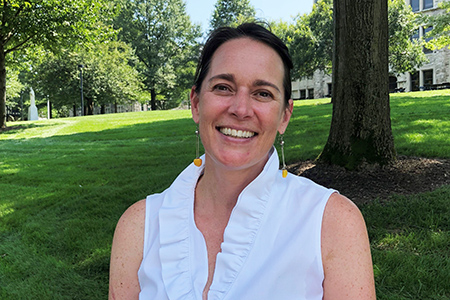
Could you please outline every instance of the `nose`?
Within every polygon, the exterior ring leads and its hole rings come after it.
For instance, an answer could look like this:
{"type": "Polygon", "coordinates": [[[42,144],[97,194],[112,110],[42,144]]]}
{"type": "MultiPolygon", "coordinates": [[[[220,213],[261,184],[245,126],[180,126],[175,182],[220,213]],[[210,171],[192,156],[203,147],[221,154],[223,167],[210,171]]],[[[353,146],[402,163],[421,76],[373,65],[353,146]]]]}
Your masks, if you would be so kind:
{"type": "Polygon", "coordinates": [[[231,101],[229,109],[229,112],[233,115],[239,119],[245,119],[250,117],[253,116],[254,111],[253,110],[252,104],[252,100],[249,93],[247,91],[243,90],[239,90],[234,96],[231,101]]]}

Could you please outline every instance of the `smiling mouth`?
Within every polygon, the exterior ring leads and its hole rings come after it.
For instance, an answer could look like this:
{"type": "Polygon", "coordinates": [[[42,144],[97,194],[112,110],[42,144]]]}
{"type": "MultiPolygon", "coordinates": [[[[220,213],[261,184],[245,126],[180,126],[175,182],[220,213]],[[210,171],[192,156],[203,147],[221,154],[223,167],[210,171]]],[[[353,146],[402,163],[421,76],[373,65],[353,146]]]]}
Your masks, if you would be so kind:
{"type": "Polygon", "coordinates": [[[239,130],[229,128],[221,127],[220,126],[219,131],[224,135],[236,138],[250,138],[256,135],[256,133],[255,132],[239,130]]]}

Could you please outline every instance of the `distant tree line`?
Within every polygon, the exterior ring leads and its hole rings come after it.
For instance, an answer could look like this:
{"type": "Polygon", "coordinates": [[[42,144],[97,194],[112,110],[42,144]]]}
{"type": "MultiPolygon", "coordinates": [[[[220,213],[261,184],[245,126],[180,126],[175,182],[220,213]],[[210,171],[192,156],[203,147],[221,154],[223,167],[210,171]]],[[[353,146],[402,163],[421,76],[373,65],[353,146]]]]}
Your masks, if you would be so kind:
{"type": "MultiPolygon", "coordinates": [[[[153,110],[172,108],[187,99],[194,75],[196,63],[205,35],[199,25],[192,22],[186,11],[186,3],[182,0],[77,0],[3,0],[0,4],[0,127],[6,127],[6,105],[10,108],[19,108],[21,100],[26,105],[28,100],[26,91],[32,86],[35,91],[38,106],[51,101],[56,117],[66,116],[80,106],[80,65],[83,76],[83,91],[85,99],[85,114],[92,114],[94,106],[104,107],[108,103],[123,104],[135,101],[149,104],[153,110]]],[[[267,22],[270,28],[286,42],[290,49],[295,65],[293,73],[294,79],[309,76],[316,70],[332,71],[333,36],[333,5],[331,0],[320,0],[314,5],[311,13],[297,16],[290,22],[272,20],[267,22]]],[[[443,18],[419,18],[403,0],[387,0],[389,5],[389,60],[391,72],[400,73],[413,70],[426,61],[422,51],[423,42],[410,40],[414,28],[425,22],[436,24],[432,33],[438,38],[431,47],[441,47],[448,44],[448,14],[443,18]]],[[[248,0],[217,0],[206,32],[225,25],[233,26],[243,22],[258,20],[255,9],[248,0]]],[[[446,1],[442,8],[449,7],[446,1]]]]}

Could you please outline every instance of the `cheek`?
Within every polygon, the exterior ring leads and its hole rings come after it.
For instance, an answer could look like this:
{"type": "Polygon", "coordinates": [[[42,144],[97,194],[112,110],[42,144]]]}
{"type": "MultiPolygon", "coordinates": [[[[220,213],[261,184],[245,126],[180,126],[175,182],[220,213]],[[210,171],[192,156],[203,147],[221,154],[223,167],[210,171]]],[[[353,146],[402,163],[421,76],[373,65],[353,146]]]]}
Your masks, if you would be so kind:
{"type": "Polygon", "coordinates": [[[214,99],[203,98],[199,103],[198,108],[198,113],[200,121],[203,121],[212,120],[224,113],[226,113],[226,104],[222,101],[218,101],[214,99]]]}
{"type": "Polygon", "coordinates": [[[278,128],[282,122],[283,121],[283,117],[284,115],[282,111],[281,112],[278,106],[277,107],[273,107],[269,109],[261,110],[258,113],[263,126],[268,130],[278,130],[278,128]]]}

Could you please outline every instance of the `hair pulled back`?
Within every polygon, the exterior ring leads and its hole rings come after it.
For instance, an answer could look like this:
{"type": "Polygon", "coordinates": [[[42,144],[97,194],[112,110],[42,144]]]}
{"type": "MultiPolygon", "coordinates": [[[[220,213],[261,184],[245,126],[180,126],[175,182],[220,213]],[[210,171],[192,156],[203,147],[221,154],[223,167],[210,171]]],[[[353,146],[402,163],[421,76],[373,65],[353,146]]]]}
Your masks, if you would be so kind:
{"type": "Polygon", "coordinates": [[[284,74],[283,83],[285,103],[287,104],[291,96],[291,77],[290,72],[293,67],[293,63],[286,46],[279,38],[267,29],[260,25],[255,23],[244,23],[235,28],[229,27],[221,27],[215,30],[211,33],[204,46],[197,66],[195,78],[195,89],[197,93],[200,93],[202,84],[209,70],[212,58],[216,50],[227,41],[240,38],[248,38],[263,43],[271,48],[278,53],[283,62],[284,68],[284,74]]]}

